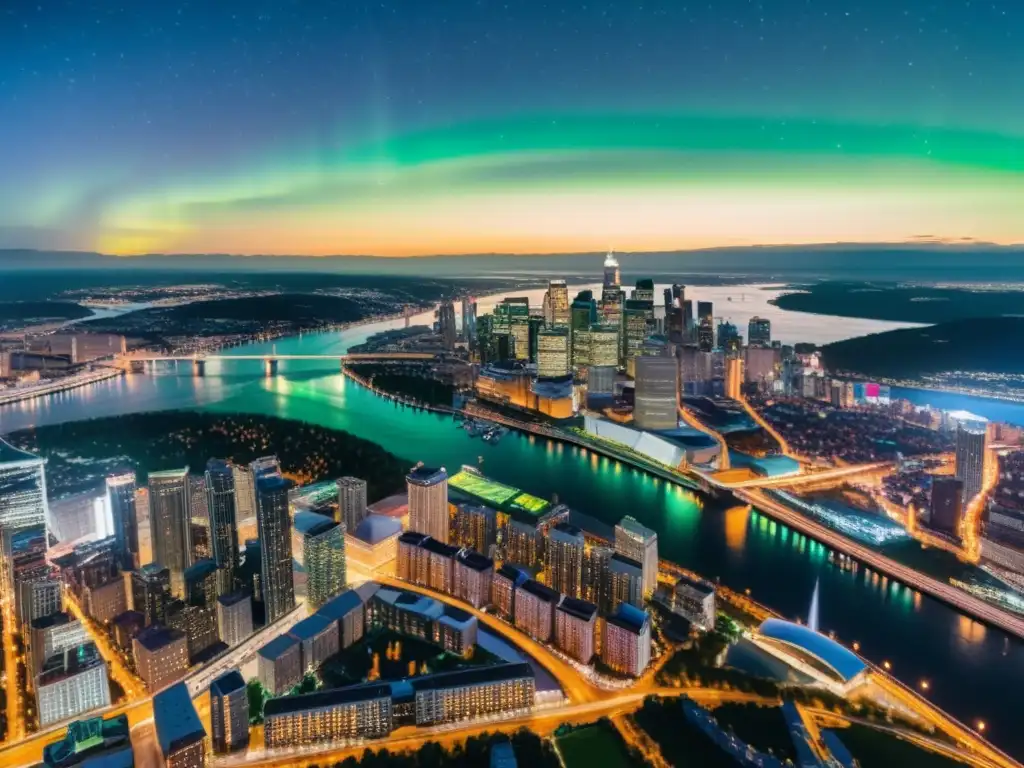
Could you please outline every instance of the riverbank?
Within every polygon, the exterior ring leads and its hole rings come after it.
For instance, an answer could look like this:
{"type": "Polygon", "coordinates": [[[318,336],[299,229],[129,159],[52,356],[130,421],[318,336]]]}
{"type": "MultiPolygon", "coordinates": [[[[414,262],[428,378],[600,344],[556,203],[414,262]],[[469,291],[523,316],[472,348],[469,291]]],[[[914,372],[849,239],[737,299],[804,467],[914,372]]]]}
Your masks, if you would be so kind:
{"type": "Polygon", "coordinates": [[[93,384],[122,376],[124,372],[120,369],[110,368],[102,368],[68,376],[27,387],[17,387],[12,390],[0,390],[0,405],[8,405],[49,395],[93,384]]]}

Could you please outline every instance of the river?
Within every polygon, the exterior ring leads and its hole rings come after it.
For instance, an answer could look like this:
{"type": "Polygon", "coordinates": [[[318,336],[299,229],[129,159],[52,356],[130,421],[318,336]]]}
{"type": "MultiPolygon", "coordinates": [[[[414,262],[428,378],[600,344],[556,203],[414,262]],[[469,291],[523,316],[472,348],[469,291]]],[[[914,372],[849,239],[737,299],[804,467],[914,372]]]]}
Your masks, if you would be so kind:
{"type": "MultiPolygon", "coordinates": [[[[447,466],[450,471],[483,458],[482,469],[488,475],[546,498],[554,497],[608,524],[629,513],[658,532],[661,555],[738,590],[751,589],[752,596],[790,618],[805,617],[813,585],[820,579],[820,625],[846,643],[859,642],[862,654],[876,663],[890,660],[895,675],[912,687],[928,679],[932,700],[966,723],[984,719],[993,742],[1019,756],[1024,755],[1024,731],[1017,728],[1019,712],[1024,712],[1024,643],[963,616],[945,605],[861,569],[856,575],[831,565],[826,548],[759,514],[733,509],[584,450],[512,432],[494,446],[469,437],[451,419],[385,401],[340,375],[334,363],[314,361],[282,361],[279,377],[265,378],[260,361],[208,362],[204,378],[192,377],[190,365],[169,366],[163,375],[131,375],[60,394],[0,408],[0,434],[27,426],[154,409],[189,408],[269,414],[341,429],[369,439],[410,462],[420,461],[447,466]]],[[[273,343],[280,354],[340,353],[382,327],[402,324],[397,321],[340,332],[280,339],[273,343]]],[[[229,350],[239,355],[270,352],[270,343],[229,350]]]]}

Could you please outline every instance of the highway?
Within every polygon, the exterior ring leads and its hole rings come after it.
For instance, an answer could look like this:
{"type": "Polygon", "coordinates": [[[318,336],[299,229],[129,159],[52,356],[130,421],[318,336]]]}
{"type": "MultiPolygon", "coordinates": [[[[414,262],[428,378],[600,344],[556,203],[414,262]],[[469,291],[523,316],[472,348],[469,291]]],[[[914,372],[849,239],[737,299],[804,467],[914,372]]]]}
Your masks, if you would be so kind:
{"type": "Polygon", "coordinates": [[[19,662],[14,639],[16,623],[15,615],[14,594],[5,595],[2,602],[3,620],[3,634],[4,670],[6,678],[7,742],[13,742],[25,737],[26,727],[23,716],[22,698],[26,693],[19,689],[17,671],[19,662]]]}
{"type": "Polygon", "coordinates": [[[709,482],[722,488],[730,490],[748,488],[777,487],[787,487],[826,482],[832,482],[863,474],[887,470],[893,466],[890,462],[878,462],[873,464],[853,465],[799,474],[794,474],[759,478],[729,483],[720,481],[710,475],[705,475],[709,482]]]}

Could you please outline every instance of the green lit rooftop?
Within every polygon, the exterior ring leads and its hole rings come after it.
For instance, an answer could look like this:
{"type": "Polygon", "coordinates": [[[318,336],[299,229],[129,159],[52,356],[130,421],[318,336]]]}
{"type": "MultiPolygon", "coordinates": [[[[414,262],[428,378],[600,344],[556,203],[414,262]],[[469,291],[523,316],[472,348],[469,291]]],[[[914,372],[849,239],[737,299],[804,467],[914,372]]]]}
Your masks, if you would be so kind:
{"type": "Polygon", "coordinates": [[[535,517],[543,514],[550,509],[550,503],[519,489],[490,479],[466,469],[463,469],[449,478],[449,486],[481,503],[504,511],[519,512],[535,517]]]}

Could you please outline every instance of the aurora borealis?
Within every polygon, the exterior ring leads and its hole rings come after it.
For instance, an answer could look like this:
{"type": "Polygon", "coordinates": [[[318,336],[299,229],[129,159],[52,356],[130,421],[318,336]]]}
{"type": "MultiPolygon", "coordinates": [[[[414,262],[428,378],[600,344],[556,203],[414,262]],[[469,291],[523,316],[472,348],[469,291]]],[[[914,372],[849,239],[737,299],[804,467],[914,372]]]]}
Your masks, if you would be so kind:
{"type": "Polygon", "coordinates": [[[405,255],[451,253],[665,250],[728,245],[926,240],[1024,243],[1024,105],[1015,73],[1024,72],[1024,8],[1009,2],[835,2],[831,0],[725,0],[695,9],[682,2],[557,3],[448,0],[324,3],[218,1],[214,3],[13,2],[0,8],[0,154],[0,247],[91,250],[124,255],[148,252],[405,255]]]}

